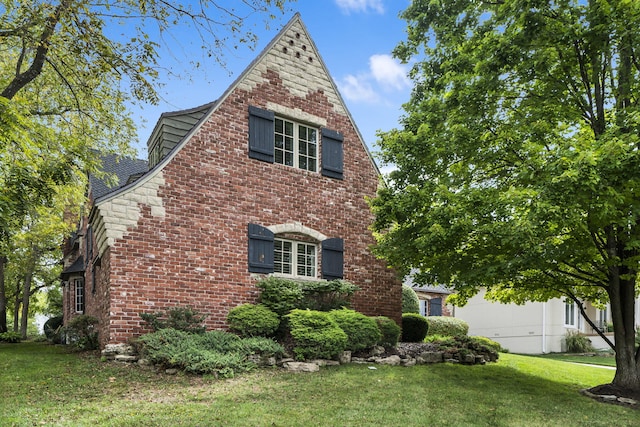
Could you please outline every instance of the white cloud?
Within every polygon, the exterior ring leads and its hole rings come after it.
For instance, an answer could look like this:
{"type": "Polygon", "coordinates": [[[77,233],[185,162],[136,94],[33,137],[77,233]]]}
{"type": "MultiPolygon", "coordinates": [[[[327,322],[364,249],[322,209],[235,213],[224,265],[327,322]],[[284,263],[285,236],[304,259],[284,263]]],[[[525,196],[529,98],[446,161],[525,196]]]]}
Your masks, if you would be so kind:
{"type": "Polygon", "coordinates": [[[346,99],[353,101],[360,101],[372,103],[378,101],[378,96],[370,85],[368,76],[364,75],[359,76],[347,75],[338,84],[340,92],[346,99]]]}
{"type": "Polygon", "coordinates": [[[385,89],[400,90],[404,89],[410,86],[410,82],[407,76],[407,71],[405,67],[389,55],[383,54],[377,54],[371,56],[369,60],[370,71],[374,79],[385,89]]]}
{"type": "Polygon", "coordinates": [[[381,0],[335,0],[335,2],[340,9],[345,13],[356,12],[366,12],[370,10],[380,14],[384,14],[384,8],[381,0]]]}

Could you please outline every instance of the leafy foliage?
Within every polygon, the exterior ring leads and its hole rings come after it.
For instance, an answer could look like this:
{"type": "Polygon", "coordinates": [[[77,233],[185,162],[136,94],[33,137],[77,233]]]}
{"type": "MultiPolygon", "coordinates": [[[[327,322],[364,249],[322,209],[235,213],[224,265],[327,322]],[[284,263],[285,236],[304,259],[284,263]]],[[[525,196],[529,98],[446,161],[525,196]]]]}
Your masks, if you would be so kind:
{"type": "Polygon", "coordinates": [[[468,334],[469,326],[463,319],[445,316],[430,316],[426,319],[429,324],[429,335],[455,336],[464,336],[468,334]]]}
{"type": "Polygon", "coordinates": [[[331,316],[342,330],[347,334],[347,343],[345,349],[354,352],[371,348],[376,345],[382,336],[381,332],[375,319],[353,310],[345,308],[338,310],[333,310],[329,312],[331,316]]]}
{"type": "Polygon", "coordinates": [[[0,342],[13,343],[18,343],[22,340],[22,336],[20,333],[12,331],[8,331],[6,332],[0,333],[0,342]]]}
{"type": "Polygon", "coordinates": [[[207,315],[202,315],[197,311],[191,307],[175,307],[167,309],[163,312],[151,313],[141,313],[140,316],[143,320],[152,330],[157,331],[161,329],[169,328],[190,333],[204,333],[206,329],[203,323],[207,315]]]}
{"type": "Polygon", "coordinates": [[[280,324],[280,320],[277,314],[269,309],[265,306],[260,304],[256,305],[252,304],[244,304],[231,309],[227,317],[227,321],[231,329],[243,336],[249,337],[254,336],[271,336],[278,328],[280,324]]]}
{"type": "Polygon", "coordinates": [[[322,358],[331,359],[337,356],[341,352],[345,350],[348,339],[347,335],[328,312],[294,309],[286,316],[289,320],[290,332],[295,344],[294,351],[296,358],[300,360],[322,358]]]}
{"type": "Polygon", "coordinates": [[[588,337],[577,331],[568,330],[564,337],[566,348],[566,352],[571,353],[583,353],[596,351],[588,337]]]}
{"type": "Polygon", "coordinates": [[[425,317],[419,314],[413,313],[404,313],[402,316],[402,342],[422,342],[427,334],[429,326],[425,317]]]}
{"type": "Polygon", "coordinates": [[[392,348],[396,346],[400,337],[401,333],[401,328],[394,320],[389,318],[385,316],[379,316],[375,318],[375,319],[381,334],[381,337],[377,344],[387,348],[392,348]]]}
{"type": "Polygon", "coordinates": [[[345,280],[338,279],[329,281],[297,281],[271,276],[260,281],[256,285],[261,291],[258,301],[282,317],[294,309],[308,309],[322,311],[328,311],[350,306],[350,297],[360,288],[345,280]]]}
{"type": "Polygon", "coordinates": [[[299,308],[303,298],[303,293],[301,288],[296,282],[287,279],[272,276],[261,280],[256,285],[260,290],[258,301],[265,306],[282,317],[295,308],[299,308]]]}
{"type": "Polygon", "coordinates": [[[47,339],[55,343],[61,343],[61,333],[63,326],[63,316],[57,316],[49,318],[44,324],[43,329],[44,333],[47,339]]]}
{"type": "Polygon", "coordinates": [[[640,123],[636,95],[640,90],[637,47],[640,41],[640,10],[637,2],[562,2],[506,0],[497,2],[457,1],[415,1],[401,14],[408,24],[407,39],[396,46],[393,54],[402,61],[413,64],[410,74],[415,84],[410,101],[406,105],[401,128],[381,134],[380,146],[382,162],[396,167],[372,204],[378,243],[376,250],[403,274],[417,268],[415,283],[440,283],[455,289],[460,305],[484,287],[495,301],[519,303],[569,297],[599,303],[609,302],[613,316],[617,364],[616,385],[640,390],[640,381],[632,334],[637,322],[629,306],[638,293],[637,275],[640,264],[640,123]]]}
{"type": "Polygon", "coordinates": [[[92,316],[82,314],[72,318],[64,328],[64,335],[66,336],[67,342],[74,346],[77,350],[94,350],[98,348],[99,344],[98,338],[99,338],[96,326],[98,323],[98,319],[92,316]]]}
{"type": "Polygon", "coordinates": [[[402,284],[402,313],[420,313],[419,303],[419,299],[415,291],[409,286],[402,284]]]}
{"type": "Polygon", "coordinates": [[[153,333],[142,335],[137,341],[143,355],[151,362],[159,366],[177,368],[191,373],[204,374],[213,374],[225,378],[233,377],[238,373],[249,371],[256,366],[249,360],[249,356],[254,354],[282,356],[284,350],[280,345],[269,339],[260,337],[242,339],[233,334],[221,331],[211,331],[200,334],[195,334],[170,328],[165,328],[153,333]]]}
{"type": "Polygon", "coordinates": [[[359,287],[345,280],[339,279],[328,281],[305,281],[299,283],[304,297],[299,308],[323,311],[329,311],[346,307],[350,307],[350,298],[359,288],[359,287]]]}

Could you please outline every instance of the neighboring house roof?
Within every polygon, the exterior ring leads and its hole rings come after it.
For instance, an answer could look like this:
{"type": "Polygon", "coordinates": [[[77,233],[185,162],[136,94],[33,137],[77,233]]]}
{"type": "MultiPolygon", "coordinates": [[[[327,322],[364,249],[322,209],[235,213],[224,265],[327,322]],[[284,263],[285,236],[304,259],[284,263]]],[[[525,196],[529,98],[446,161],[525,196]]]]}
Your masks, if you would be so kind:
{"type": "Polygon", "coordinates": [[[82,273],[85,271],[85,267],[84,260],[82,256],[80,256],[69,266],[63,270],[60,277],[64,280],[66,280],[75,273],[82,273]]]}
{"type": "Polygon", "coordinates": [[[113,154],[100,155],[102,164],[100,169],[107,175],[103,177],[99,177],[92,174],[90,177],[90,184],[92,196],[96,199],[106,195],[126,185],[131,182],[130,177],[139,177],[148,171],[148,163],[146,160],[134,159],[113,154]]]}
{"type": "Polygon", "coordinates": [[[413,273],[409,273],[404,279],[403,283],[408,286],[413,288],[416,291],[428,292],[433,293],[450,294],[453,292],[444,285],[437,284],[433,285],[420,285],[413,282],[413,273]]]}

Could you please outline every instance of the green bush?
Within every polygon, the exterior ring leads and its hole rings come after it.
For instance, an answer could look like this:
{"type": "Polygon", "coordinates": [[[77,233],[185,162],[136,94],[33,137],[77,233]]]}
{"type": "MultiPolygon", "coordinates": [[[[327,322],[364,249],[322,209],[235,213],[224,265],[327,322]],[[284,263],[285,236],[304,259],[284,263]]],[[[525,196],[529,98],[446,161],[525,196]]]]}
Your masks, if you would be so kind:
{"type": "Polygon", "coordinates": [[[505,353],[509,351],[502,347],[500,343],[497,342],[486,337],[480,336],[470,336],[471,341],[479,345],[485,346],[497,352],[501,352],[505,353]]]}
{"type": "Polygon", "coordinates": [[[413,313],[404,313],[402,316],[402,342],[422,342],[427,334],[428,326],[429,326],[425,317],[419,314],[413,313]]]}
{"type": "Polygon", "coordinates": [[[249,356],[256,354],[268,356],[281,356],[284,352],[283,347],[268,338],[258,337],[243,339],[233,334],[221,331],[212,331],[201,334],[194,334],[169,328],[165,328],[152,333],[141,336],[137,341],[141,354],[154,364],[168,368],[177,368],[191,373],[204,374],[213,374],[220,377],[229,378],[238,373],[253,369],[256,365],[249,360],[249,356]]]}
{"type": "Polygon", "coordinates": [[[379,316],[375,318],[375,319],[381,334],[381,337],[377,344],[386,348],[392,348],[396,346],[400,337],[401,333],[401,328],[394,320],[389,318],[385,316],[379,316]]]}
{"type": "Polygon", "coordinates": [[[44,323],[43,328],[44,333],[47,339],[55,343],[61,343],[62,341],[61,333],[63,326],[63,316],[56,316],[50,318],[44,323]]]}
{"type": "Polygon", "coordinates": [[[485,337],[454,336],[436,335],[430,335],[425,338],[425,342],[436,344],[439,350],[449,353],[455,358],[462,361],[465,354],[472,353],[476,355],[483,355],[491,361],[498,361],[498,353],[501,348],[500,344],[485,337]]]}
{"type": "Polygon", "coordinates": [[[0,333],[0,342],[13,343],[18,343],[20,342],[22,338],[20,333],[12,331],[8,331],[6,332],[0,333]]]}
{"type": "Polygon", "coordinates": [[[346,348],[348,338],[346,334],[339,326],[329,313],[317,311],[294,309],[287,317],[289,321],[290,331],[291,336],[294,342],[294,346],[293,350],[297,359],[300,360],[322,358],[330,359],[335,357],[346,348]]]}
{"type": "Polygon", "coordinates": [[[261,291],[257,302],[262,304],[280,316],[284,316],[292,310],[299,307],[303,299],[303,293],[299,284],[291,280],[287,279],[271,276],[258,282],[256,285],[261,291]]]}
{"type": "Polygon", "coordinates": [[[261,304],[256,305],[252,304],[244,304],[231,309],[227,317],[227,321],[231,329],[241,335],[246,337],[257,336],[271,336],[277,329],[280,323],[278,315],[265,306],[261,304]]]}
{"type": "Polygon", "coordinates": [[[343,307],[350,307],[350,300],[353,294],[360,289],[355,285],[345,280],[338,279],[329,281],[307,281],[299,283],[303,296],[300,306],[295,308],[323,311],[329,311],[339,309],[343,307]]]}
{"type": "Polygon", "coordinates": [[[443,316],[429,316],[427,319],[429,325],[428,332],[429,335],[458,336],[465,336],[468,334],[469,326],[464,320],[458,318],[443,316]]]}
{"type": "Polygon", "coordinates": [[[590,340],[584,335],[577,331],[573,331],[569,330],[565,335],[566,352],[571,353],[582,353],[591,352],[595,351],[595,350],[590,340]]]}
{"type": "Polygon", "coordinates": [[[347,334],[347,344],[344,350],[349,350],[354,352],[371,348],[376,345],[382,335],[375,320],[361,313],[345,308],[338,310],[333,310],[329,312],[331,316],[342,330],[347,334]]]}
{"type": "Polygon", "coordinates": [[[88,315],[79,315],[72,318],[64,328],[63,333],[66,337],[68,343],[80,350],[94,350],[99,347],[98,334],[96,327],[98,323],[98,319],[88,315]]]}
{"type": "Polygon", "coordinates": [[[402,285],[402,313],[420,313],[419,304],[419,299],[416,293],[412,288],[407,285],[402,285]]]}
{"type": "Polygon", "coordinates": [[[195,309],[188,307],[176,307],[165,310],[165,312],[147,313],[140,313],[140,316],[143,320],[153,331],[157,331],[168,328],[179,330],[191,333],[204,333],[206,329],[202,323],[206,320],[206,315],[202,315],[195,309]]]}

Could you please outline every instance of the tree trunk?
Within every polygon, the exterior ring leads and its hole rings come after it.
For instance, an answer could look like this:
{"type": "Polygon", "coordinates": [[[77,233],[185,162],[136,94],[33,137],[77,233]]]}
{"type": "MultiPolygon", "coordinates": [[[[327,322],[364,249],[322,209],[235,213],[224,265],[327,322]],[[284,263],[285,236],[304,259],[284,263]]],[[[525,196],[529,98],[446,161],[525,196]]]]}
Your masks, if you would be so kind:
{"type": "Polygon", "coordinates": [[[616,350],[615,354],[617,369],[612,384],[621,387],[633,390],[640,390],[640,367],[636,353],[635,344],[635,280],[622,280],[618,274],[616,277],[611,277],[610,282],[609,293],[613,324],[616,350]]]}
{"type": "Polygon", "coordinates": [[[28,318],[29,303],[31,294],[31,285],[33,277],[33,269],[30,265],[25,276],[22,293],[22,311],[20,325],[20,332],[22,336],[22,340],[27,338],[28,318]]]}
{"type": "Polygon", "coordinates": [[[18,333],[19,329],[19,313],[21,302],[20,293],[21,287],[19,283],[16,286],[15,292],[16,292],[14,300],[13,323],[13,331],[18,333]]]}
{"type": "Polygon", "coordinates": [[[7,316],[6,305],[7,301],[6,299],[5,276],[4,272],[7,259],[4,255],[0,255],[0,333],[6,332],[8,331],[7,327],[6,314],[7,316]]]}

